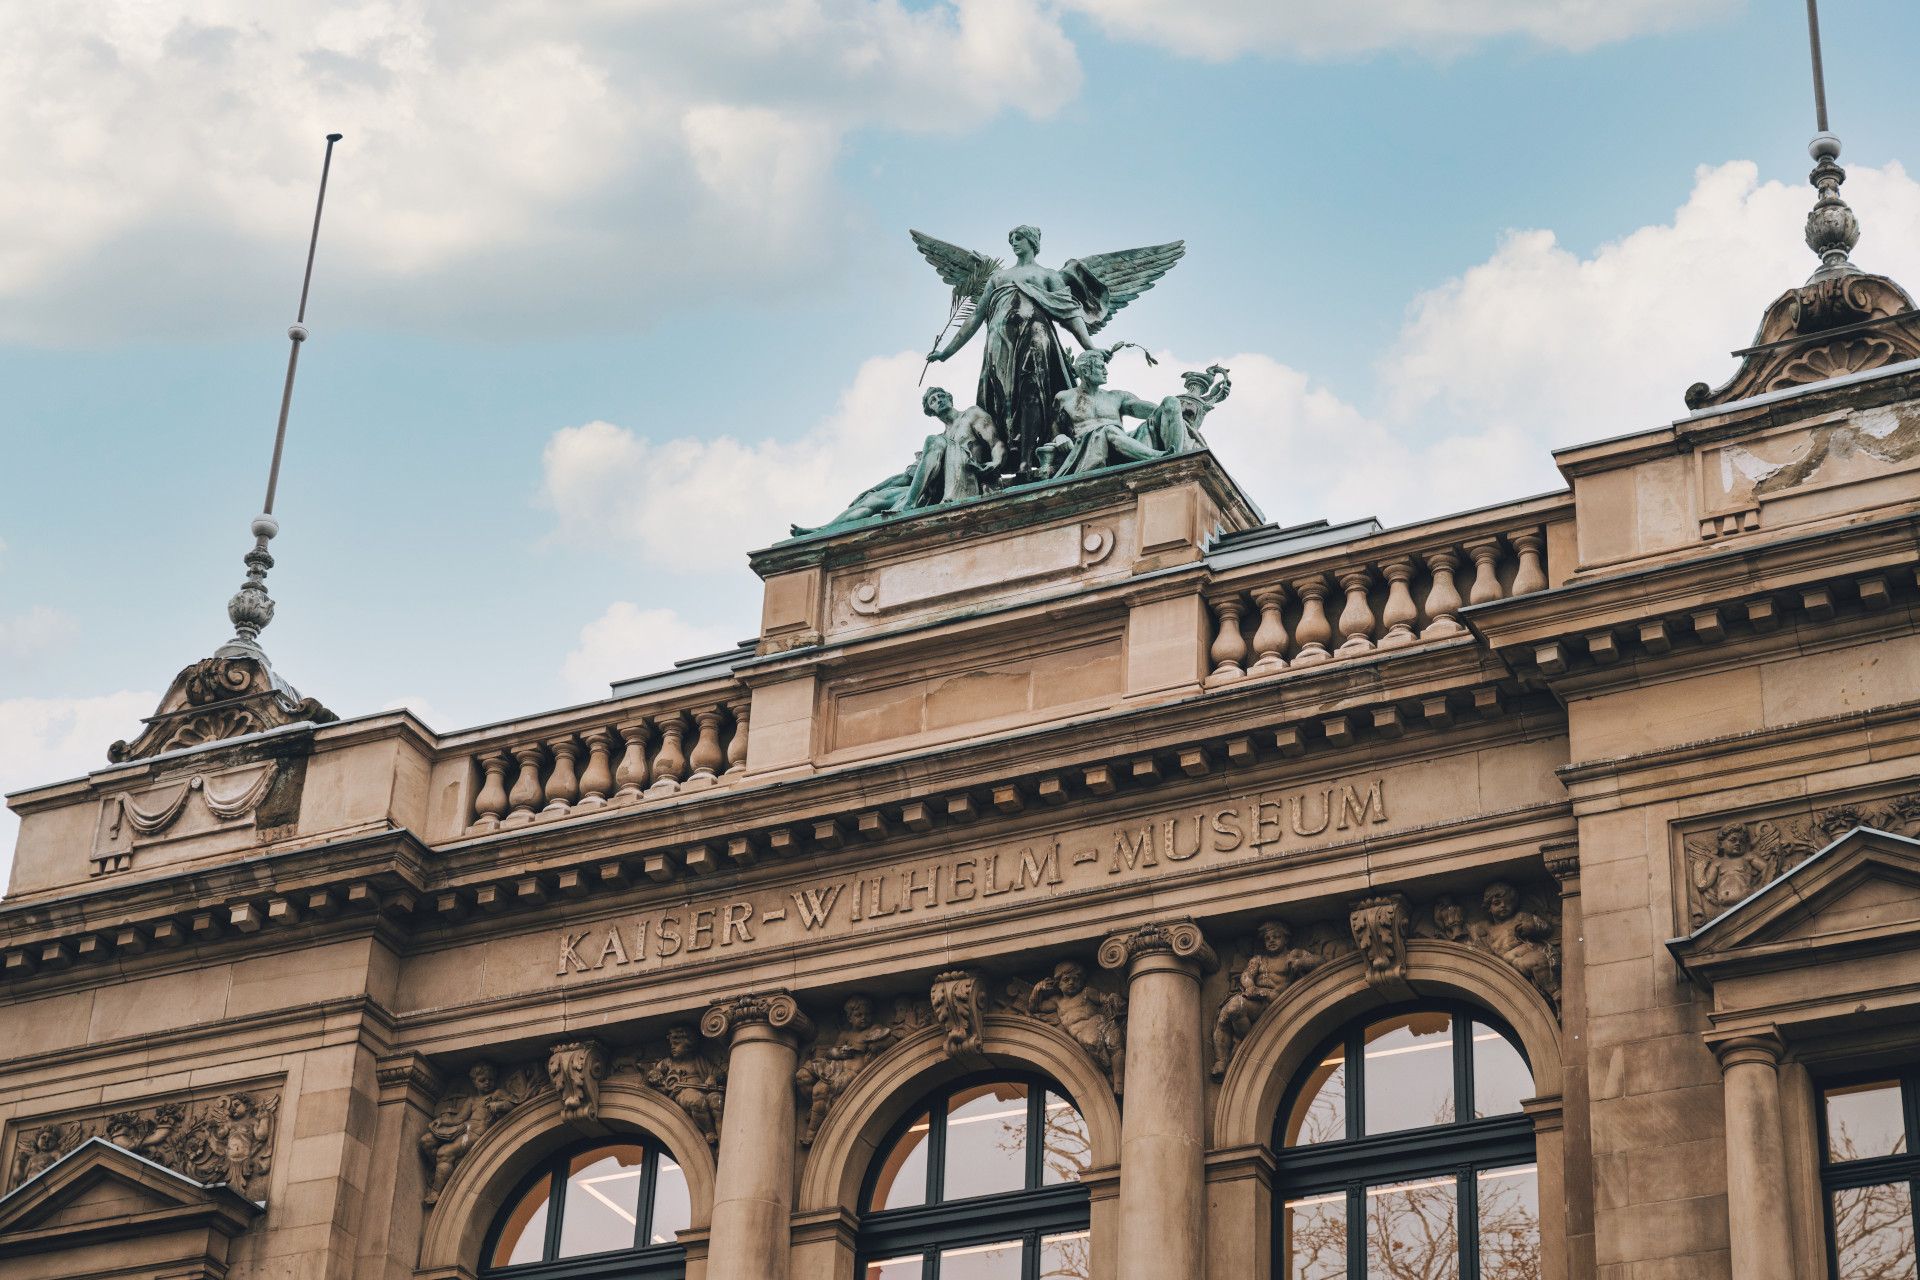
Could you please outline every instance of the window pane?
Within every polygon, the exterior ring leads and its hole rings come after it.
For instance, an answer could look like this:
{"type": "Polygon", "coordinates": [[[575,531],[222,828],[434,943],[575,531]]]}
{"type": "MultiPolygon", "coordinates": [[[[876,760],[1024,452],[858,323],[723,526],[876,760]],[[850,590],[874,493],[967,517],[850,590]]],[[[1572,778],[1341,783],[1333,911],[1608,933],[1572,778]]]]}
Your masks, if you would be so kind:
{"type": "Polygon", "coordinates": [[[940,1252],[939,1274],[942,1280],[1022,1280],[1023,1246],[1019,1240],[1001,1243],[950,1248],[940,1252]]]}
{"type": "Polygon", "coordinates": [[[658,1158],[653,1211],[649,1242],[653,1244],[677,1244],[677,1232],[691,1225],[690,1196],[684,1171],[674,1161],[662,1154],[658,1158]]]}
{"type": "Polygon", "coordinates": [[[926,1199],[929,1117],[926,1112],[918,1116],[885,1157],[875,1181],[870,1207],[877,1210],[923,1205],[926,1199]]]}
{"type": "Polygon", "coordinates": [[[1540,1239],[1538,1213],[1537,1166],[1531,1165],[1479,1171],[1477,1178],[1478,1206],[1478,1229],[1481,1280],[1537,1280],[1540,1274],[1540,1239]]]}
{"type": "Polygon", "coordinates": [[[1345,1280],[1347,1273],[1347,1197],[1343,1191],[1326,1195],[1287,1201],[1284,1207],[1282,1227],[1288,1261],[1286,1280],[1345,1280]]]}
{"type": "Polygon", "coordinates": [[[1827,1158],[1830,1163],[1898,1154],[1907,1150],[1901,1091],[1898,1081],[1877,1081],[1828,1088],[1823,1091],[1828,1138],[1827,1158]]]}
{"type": "Polygon", "coordinates": [[[1833,1191],[1832,1202],[1838,1280],[1913,1280],[1917,1276],[1911,1183],[1896,1183],[1833,1191]]]}
{"type": "Polygon", "coordinates": [[[1476,1118],[1513,1114],[1522,1110],[1521,1102],[1534,1094],[1533,1080],[1524,1058],[1505,1037],[1490,1027],[1475,1022],[1472,1026],[1472,1046],[1476,1118]]]}
{"type": "Polygon", "coordinates": [[[1091,1275],[1089,1256],[1091,1234],[1086,1230],[1044,1237],[1041,1243],[1039,1275],[1041,1280],[1087,1280],[1091,1275]]]}
{"type": "Polygon", "coordinates": [[[626,1143],[592,1149],[573,1158],[569,1164],[561,1221],[559,1259],[608,1251],[634,1248],[644,1173],[645,1149],[637,1144],[626,1143]]]}
{"type": "Polygon", "coordinates": [[[920,1280],[924,1273],[921,1255],[912,1255],[905,1257],[875,1261],[867,1264],[864,1273],[864,1280],[920,1280]]]}
{"type": "Polygon", "coordinates": [[[1045,1096],[1042,1168],[1043,1185],[1054,1185],[1074,1181],[1090,1164],[1090,1140],[1084,1119],[1070,1101],[1060,1095],[1049,1092],[1045,1096]]]}
{"type": "Polygon", "coordinates": [[[1460,1280],[1456,1179],[1450,1176],[1368,1188],[1365,1199],[1368,1280],[1401,1280],[1408,1276],[1423,1280],[1460,1280]]]}
{"type": "MultiPolygon", "coordinates": [[[[1026,1185],[1027,1087],[1022,1083],[999,1081],[958,1090],[950,1098],[947,1110],[943,1200],[950,1200],[1023,1189],[1026,1185]]],[[[951,1280],[943,1266],[943,1280],[951,1280]]]]}
{"type": "Polygon", "coordinates": [[[1284,1145],[1292,1147],[1339,1140],[1346,1138],[1345,1067],[1345,1046],[1336,1046],[1313,1071],[1301,1089],[1288,1120],[1284,1145]]]}
{"type": "Polygon", "coordinates": [[[543,1177],[522,1198],[504,1218],[491,1259],[491,1266],[502,1266],[541,1261],[544,1253],[551,1177],[543,1177]]]}
{"type": "Polygon", "coordinates": [[[1443,1012],[1423,1012],[1394,1017],[1371,1025],[1364,1034],[1363,1083],[1365,1132],[1371,1135],[1449,1122],[1454,1120],[1451,1016],[1443,1012]]]}

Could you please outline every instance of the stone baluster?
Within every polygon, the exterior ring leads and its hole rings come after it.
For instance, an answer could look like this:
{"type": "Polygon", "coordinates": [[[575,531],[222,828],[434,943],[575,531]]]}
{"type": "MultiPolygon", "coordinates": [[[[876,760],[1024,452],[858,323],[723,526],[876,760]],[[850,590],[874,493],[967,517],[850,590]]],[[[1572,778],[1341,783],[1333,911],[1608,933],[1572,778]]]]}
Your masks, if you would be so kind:
{"type": "Polygon", "coordinates": [[[1216,620],[1216,632],[1209,652],[1213,667],[1209,682],[1229,681],[1242,677],[1248,649],[1240,621],[1245,603],[1238,592],[1210,601],[1216,620]]]}
{"type": "Polygon", "coordinates": [[[1400,557],[1382,564],[1382,571],[1389,582],[1389,594],[1380,618],[1385,630],[1377,643],[1381,649],[1397,648],[1413,643],[1416,638],[1414,626],[1419,614],[1411,593],[1411,583],[1416,569],[1412,557],[1400,557]]]}
{"type": "Polygon", "coordinates": [[[696,739],[689,757],[691,771],[684,784],[687,789],[699,789],[714,786],[719,769],[725,764],[725,755],[720,739],[720,728],[725,709],[716,706],[699,710],[694,714],[697,727],[696,739]]]}
{"type": "Polygon", "coordinates": [[[1254,635],[1253,646],[1256,659],[1248,673],[1255,675],[1263,675],[1284,669],[1287,637],[1282,610],[1285,597],[1285,587],[1276,585],[1253,592],[1254,601],[1261,617],[1254,635]]]}
{"type": "Polygon", "coordinates": [[[1500,552],[1500,540],[1494,537],[1485,537],[1467,543],[1466,548],[1475,565],[1475,577],[1469,592],[1468,603],[1476,605],[1500,599],[1503,593],[1498,578],[1497,569],[1500,552]]]}
{"type": "Polygon", "coordinates": [[[706,1275],[709,1280],[784,1280],[788,1276],[789,1222],[792,1204],[797,1121],[793,1083],[798,1065],[798,1046],[812,1035],[811,1023],[788,994],[745,995],[717,1003],[706,1011],[699,1024],[704,1035],[728,1044],[726,1101],[717,1159],[706,1275]]]}
{"type": "Polygon", "coordinates": [[[1547,584],[1543,555],[1544,549],[1544,535],[1537,529],[1512,535],[1511,541],[1518,555],[1519,563],[1510,594],[1516,596],[1544,590],[1547,584]]]}
{"type": "Polygon", "coordinates": [[[535,807],[540,804],[544,796],[541,775],[541,767],[544,751],[542,744],[535,742],[510,748],[519,769],[508,798],[512,809],[501,825],[514,826],[532,822],[535,816],[535,807]]]}
{"type": "Polygon", "coordinates": [[[1775,1036],[1763,1034],[1737,1037],[1714,1046],[1723,1074],[1731,1274],[1743,1280],[1795,1280],[1794,1253],[1792,1245],[1779,1072],[1782,1045],[1775,1036]]]}
{"type": "Polygon", "coordinates": [[[510,757],[504,749],[486,753],[478,762],[484,774],[482,785],[474,800],[475,820],[469,830],[488,831],[498,829],[501,819],[507,812],[509,803],[505,782],[505,773],[510,757]]]}
{"type": "Polygon", "coordinates": [[[616,804],[633,802],[641,798],[646,789],[649,778],[647,750],[651,737],[650,728],[644,720],[636,720],[616,726],[622,742],[622,756],[615,774],[616,791],[613,799],[616,804]]]}
{"type": "Polygon", "coordinates": [[[1294,634],[1299,647],[1291,662],[1292,666],[1297,667],[1326,662],[1331,656],[1328,647],[1333,633],[1325,612],[1325,600],[1330,587],[1323,575],[1296,580],[1291,586],[1302,601],[1302,615],[1294,634]]]}
{"type": "Polygon", "coordinates": [[[748,753],[750,704],[743,702],[731,708],[734,722],[733,729],[726,751],[727,775],[738,775],[745,771],[748,753]]]}
{"type": "Polygon", "coordinates": [[[651,763],[652,781],[645,794],[650,798],[671,795],[679,791],[687,770],[687,760],[682,741],[687,727],[687,718],[683,712],[660,717],[658,725],[661,735],[660,745],[651,763]]]}
{"type": "Polygon", "coordinates": [[[562,816],[570,811],[580,792],[577,764],[580,748],[579,740],[570,734],[549,740],[548,746],[552,754],[553,764],[545,788],[546,804],[542,812],[550,816],[562,816]]]}
{"type": "Polygon", "coordinates": [[[581,735],[587,749],[588,763],[579,780],[580,799],[575,804],[575,809],[596,809],[605,805],[614,783],[611,759],[612,733],[606,726],[586,729],[581,735]]]}
{"type": "Polygon", "coordinates": [[[1122,1122],[1117,1280],[1185,1280],[1202,1276],[1206,1208],[1204,1108],[1206,1080],[1201,1045],[1200,985],[1204,973],[1218,966],[1214,954],[1195,925],[1183,921],[1148,925],[1107,938],[1098,952],[1101,966],[1127,972],[1126,1091],[1122,1122]]]}
{"type": "Polygon", "coordinates": [[[1356,656],[1373,651],[1375,646],[1372,637],[1375,626],[1374,614],[1368,596],[1373,574],[1367,567],[1361,566],[1338,571],[1338,582],[1346,594],[1345,604],[1338,621],[1342,642],[1335,652],[1340,657],[1356,656]]]}
{"type": "Polygon", "coordinates": [[[1431,581],[1425,605],[1429,623],[1421,632],[1422,639],[1438,639],[1460,634],[1465,630],[1456,615],[1463,604],[1454,578],[1461,565],[1461,557],[1455,549],[1447,547],[1427,552],[1425,558],[1431,574],[1431,581]]]}

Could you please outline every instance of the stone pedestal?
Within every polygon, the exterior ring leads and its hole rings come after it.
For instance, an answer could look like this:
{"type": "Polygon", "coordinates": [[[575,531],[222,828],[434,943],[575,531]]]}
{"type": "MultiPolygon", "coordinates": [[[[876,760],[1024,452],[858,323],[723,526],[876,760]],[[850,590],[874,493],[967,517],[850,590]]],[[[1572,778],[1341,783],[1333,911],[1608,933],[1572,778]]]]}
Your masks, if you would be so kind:
{"type": "Polygon", "coordinates": [[[1144,927],[1108,938],[1099,952],[1103,967],[1127,969],[1128,979],[1127,1073],[1123,1117],[1117,1280],[1200,1280],[1204,1272],[1206,1189],[1204,1115],[1205,1076],[1199,978],[1217,962],[1197,928],[1188,922],[1144,927]]]}
{"type": "Polygon", "coordinates": [[[1722,1068],[1726,1134],[1731,1273],[1743,1280],[1795,1280],[1796,1272],[1791,1234],[1779,1077],[1780,1041],[1770,1036],[1743,1036],[1714,1046],[1722,1068]]]}
{"type": "Polygon", "coordinates": [[[743,996],[712,1006],[701,1019],[701,1031],[710,1038],[729,1040],[726,1104],[718,1155],[707,1267],[707,1280],[787,1280],[796,1124],[794,1085],[799,1043],[811,1033],[811,1025],[790,996],[777,994],[743,996]]]}

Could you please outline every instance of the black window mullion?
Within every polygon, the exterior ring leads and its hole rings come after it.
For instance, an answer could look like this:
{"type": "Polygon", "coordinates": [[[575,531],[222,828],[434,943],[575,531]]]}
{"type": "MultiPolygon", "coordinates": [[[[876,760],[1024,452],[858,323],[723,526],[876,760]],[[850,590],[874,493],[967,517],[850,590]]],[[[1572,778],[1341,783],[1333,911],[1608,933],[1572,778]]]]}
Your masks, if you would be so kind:
{"type": "Polygon", "coordinates": [[[563,1153],[555,1158],[549,1177],[548,1213],[546,1227],[546,1237],[542,1257],[544,1261],[557,1261],[561,1235],[561,1226],[568,1157],[563,1153]]]}
{"type": "Polygon", "coordinates": [[[636,1215],[634,1244],[636,1248],[646,1247],[651,1244],[651,1230],[654,1211],[654,1198],[660,1154],[659,1149],[650,1142],[643,1147],[645,1152],[641,1182],[641,1196],[636,1215]]]}
{"type": "Polygon", "coordinates": [[[1364,1058],[1364,1027],[1351,1033],[1346,1046],[1346,1061],[1344,1069],[1348,1127],[1347,1138],[1352,1139],[1365,1135],[1364,1094],[1361,1077],[1364,1058]]]}
{"type": "Polygon", "coordinates": [[[1454,1045],[1454,1092],[1453,1119],[1456,1123],[1476,1118],[1477,1110],[1474,1092],[1475,1084],[1473,1072],[1474,1036],[1478,1026],[1459,1010],[1452,1010],[1450,1016],[1454,1045]]]}
{"type": "Polygon", "coordinates": [[[928,1162],[926,1205],[939,1204],[944,1198],[944,1162],[947,1116],[951,1100],[951,1090],[943,1092],[928,1104],[928,1162]]]}
{"type": "Polygon", "coordinates": [[[1347,1207],[1347,1243],[1349,1280],[1366,1280],[1367,1243],[1365,1213],[1366,1202],[1365,1187],[1355,1182],[1346,1189],[1347,1207]]]}
{"type": "Polygon", "coordinates": [[[1030,1190],[1042,1186],[1047,1094],[1045,1089],[1029,1084],[1027,1102],[1025,1187],[1030,1190]]]}
{"type": "Polygon", "coordinates": [[[1478,1179],[1477,1170],[1467,1166],[1457,1174],[1457,1193],[1456,1215],[1461,1280],[1480,1280],[1478,1179]]]}

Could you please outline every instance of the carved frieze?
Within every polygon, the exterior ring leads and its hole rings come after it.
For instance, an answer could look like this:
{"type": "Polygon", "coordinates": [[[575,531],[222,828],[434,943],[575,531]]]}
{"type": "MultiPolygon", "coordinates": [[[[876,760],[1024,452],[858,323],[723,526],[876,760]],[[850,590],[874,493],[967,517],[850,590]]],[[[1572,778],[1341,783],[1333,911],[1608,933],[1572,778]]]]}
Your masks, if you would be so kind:
{"type": "Polygon", "coordinates": [[[801,1145],[810,1145],[832,1106],[866,1067],[889,1047],[921,1025],[910,1002],[898,1004],[890,1021],[877,1022],[872,999],[857,994],[843,1004],[843,1023],[833,1034],[823,1034],[801,1062],[795,1078],[803,1113],[799,1133],[801,1145]]]}
{"type": "Polygon", "coordinates": [[[1920,792],[1908,792],[1875,800],[1820,807],[1801,814],[1732,822],[1681,837],[1688,930],[1698,929],[1797,864],[1859,825],[1908,836],[1920,836],[1920,792]]]}
{"type": "Polygon", "coordinates": [[[1085,966],[1076,960],[1064,959],[1055,964],[1049,974],[1030,984],[1017,980],[1008,987],[1016,1010],[1059,1028],[1080,1045],[1112,1081],[1116,1097],[1124,1092],[1126,995],[1097,988],[1090,980],[1085,966]]]}
{"type": "Polygon", "coordinates": [[[277,1086],[197,1098],[174,1099],[97,1115],[24,1126],[16,1130],[7,1172],[9,1191],[46,1170],[85,1141],[97,1136],[202,1183],[227,1185],[249,1200],[264,1200],[272,1164],[281,1090],[277,1086]]]}
{"type": "Polygon", "coordinates": [[[1293,930],[1285,921],[1269,918],[1255,927],[1252,951],[1243,967],[1228,972],[1228,993],[1216,1013],[1211,1036],[1212,1060],[1211,1075],[1221,1078],[1238,1047],[1267,1006],[1296,980],[1347,949],[1340,938],[1324,936],[1304,939],[1304,945],[1295,945],[1293,930]]]}

